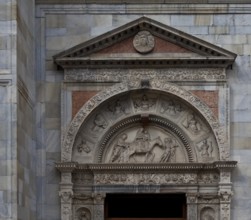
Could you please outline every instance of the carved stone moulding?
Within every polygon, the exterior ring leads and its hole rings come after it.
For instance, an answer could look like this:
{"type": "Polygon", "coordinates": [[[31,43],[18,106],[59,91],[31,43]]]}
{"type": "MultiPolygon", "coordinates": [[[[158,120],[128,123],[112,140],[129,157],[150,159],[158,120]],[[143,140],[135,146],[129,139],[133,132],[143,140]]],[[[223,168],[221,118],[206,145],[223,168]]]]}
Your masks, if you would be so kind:
{"type": "Polygon", "coordinates": [[[100,69],[85,69],[81,68],[81,69],[72,68],[70,69],[65,69],[64,76],[64,80],[67,82],[75,81],[80,82],[114,82],[133,81],[137,81],[143,79],[150,79],[148,80],[158,79],[164,81],[171,81],[169,82],[176,81],[197,81],[202,82],[200,81],[212,82],[217,81],[219,82],[226,81],[226,74],[225,69],[221,68],[179,68],[157,69],[150,69],[152,68],[144,69],[145,68],[139,69],[110,69],[106,68],[100,69]]]}
{"type": "MultiPolygon", "coordinates": [[[[236,167],[237,161],[226,161],[222,164],[221,160],[213,163],[184,163],[154,164],[81,164],[75,163],[75,168],[72,172],[74,177],[73,180],[73,184],[104,185],[137,185],[152,184],[156,185],[181,184],[190,184],[211,185],[220,184],[220,171],[227,166],[229,171],[236,167]],[[89,174],[84,176],[83,174],[89,174]]],[[[69,163],[57,163],[56,168],[64,173],[65,167],[69,166],[72,168],[69,163]]],[[[209,200],[213,198],[206,195],[202,195],[201,198],[209,200]]],[[[226,198],[227,193],[222,191],[223,198],[226,198]]],[[[225,184],[231,185],[231,181],[225,184]]]]}
{"type": "MultiPolygon", "coordinates": [[[[62,150],[62,161],[72,161],[72,150],[77,135],[82,125],[85,124],[88,118],[93,117],[94,126],[93,129],[103,130],[114,125],[109,124],[102,113],[93,115],[99,109],[106,103],[108,103],[111,99],[115,100],[132,92],[137,92],[142,95],[145,90],[145,85],[149,86],[148,91],[158,93],[168,97],[172,96],[186,104],[190,108],[197,112],[197,113],[207,124],[215,137],[219,151],[220,159],[227,160],[229,157],[228,141],[226,137],[226,130],[220,126],[217,120],[209,107],[197,97],[188,91],[176,85],[158,80],[149,80],[148,84],[144,83],[143,89],[142,86],[141,81],[133,81],[121,83],[99,93],[89,100],[78,112],[63,135],[62,150]]],[[[147,100],[147,109],[141,104],[145,102],[143,95],[140,101],[143,102],[139,105],[137,100],[134,100],[134,107],[135,111],[145,112],[152,111],[151,102],[155,103],[154,98],[152,100],[147,100]]],[[[189,129],[191,133],[195,133],[200,129],[197,124],[190,127],[189,122],[197,120],[193,114],[189,115],[182,124],[185,129],[189,129]]],[[[79,149],[88,153],[90,149],[86,146],[79,149]]],[[[167,110],[165,106],[163,106],[161,110],[164,114],[167,110]]],[[[202,143],[198,143],[198,148],[202,148],[202,143]]],[[[116,110],[115,106],[113,106],[112,111],[116,110]]],[[[174,104],[168,103],[169,107],[174,104]]]]}

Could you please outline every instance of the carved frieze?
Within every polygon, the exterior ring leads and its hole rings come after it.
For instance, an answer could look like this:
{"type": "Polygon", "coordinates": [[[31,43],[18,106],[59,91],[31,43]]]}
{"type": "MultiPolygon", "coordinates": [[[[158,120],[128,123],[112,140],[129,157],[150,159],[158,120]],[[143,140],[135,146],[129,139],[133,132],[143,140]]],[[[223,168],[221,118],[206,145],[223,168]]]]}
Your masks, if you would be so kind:
{"type": "Polygon", "coordinates": [[[208,69],[195,69],[191,68],[183,69],[176,68],[178,69],[167,68],[169,69],[136,69],[138,70],[132,69],[101,69],[65,69],[65,80],[68,81],[93,82],[118,82],[129,81],[133,82],[138,81],[141,79],[157,79],[161,81],[219,81],[226,80],[226,74],[224,70],[216,68],[208,69]]]}
{"type": "Polygon", "coordinates": [[[133,173],[129,174],[128,173],[120,174],[116,173],[114,174],[96,174],[94,179],[94,183],[98,185],[108,184],[117,185],[123,184],[128,185],[147,185],[151,184],[155,185],[174,184],[195,184],[197,181],[197,176],[196,174],[184,173],[177,174],[173,173],[169,174],[144,173],[140,174],[133,173]]]}

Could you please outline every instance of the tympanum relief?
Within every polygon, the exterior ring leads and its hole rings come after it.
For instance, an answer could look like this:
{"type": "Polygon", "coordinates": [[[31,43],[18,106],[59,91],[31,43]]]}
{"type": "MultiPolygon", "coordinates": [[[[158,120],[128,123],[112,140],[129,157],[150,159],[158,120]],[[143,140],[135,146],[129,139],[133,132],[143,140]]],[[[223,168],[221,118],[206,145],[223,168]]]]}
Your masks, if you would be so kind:
{"type": "Polygon", "coordinates": [[[103,136],[109,135],[109,144],[105,144],[105,156],[101,158],[107,163],[150,163],[187,162],[187,150],[184,146],[184,139],[191,148],[191,152],[194,156],[195,161],[206,162],[216,161],[219,156],[216,141],[213,134],[208,126],[198,114],[181,101],[173,97],[167,97],[157,93],[149,91],[140,93],[133,93],[114,98],[108,102],[103,104],[98,110],[94,111],[87,121],[80,129],[74,144],[73,156],[77,162],[87,162],[92,160],[100,145],[102,145],[103,136]],[[117,124],[135,114],[140,116],[145,114],[147,122],[149,115],[154,115],[165,118],[178,129],[176,133],[184,132],[183,144],[180,136],[174,135],[173,128],[165,129],[158,129],[155,127],[148,127],[144,125],[132,128],[132,125],[128,125],[131,129],[124,131],[118,125],[118,131],[112,134],[109,133],[112,125],[117,124]]]}
{"type": "Polygon", "coordinates": [[[139,126],[137,127],[130,128],[117,135],[116,137],[109,142],[108,148],[105,154],[104,158],[104,162],[113,163],[158,163],[177,162],[175,161],[183,162],[187,161],[187,156],[183,144],[179,141],[177,137],[167,131],[153,126],[149,126],[146,128],[139,126]]]}

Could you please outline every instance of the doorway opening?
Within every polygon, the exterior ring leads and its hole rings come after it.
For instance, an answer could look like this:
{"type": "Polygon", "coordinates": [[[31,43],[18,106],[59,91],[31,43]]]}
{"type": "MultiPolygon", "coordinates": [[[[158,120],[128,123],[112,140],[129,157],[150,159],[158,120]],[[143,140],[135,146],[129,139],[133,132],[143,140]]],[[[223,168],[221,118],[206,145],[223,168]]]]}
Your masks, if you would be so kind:
{"type": "Polygon", "coordinates": [[[105,201],[105,220],[140,220],[144,219],[149,220],[186,220],[186,198],[185,194],[107,194],[105,201]]]}

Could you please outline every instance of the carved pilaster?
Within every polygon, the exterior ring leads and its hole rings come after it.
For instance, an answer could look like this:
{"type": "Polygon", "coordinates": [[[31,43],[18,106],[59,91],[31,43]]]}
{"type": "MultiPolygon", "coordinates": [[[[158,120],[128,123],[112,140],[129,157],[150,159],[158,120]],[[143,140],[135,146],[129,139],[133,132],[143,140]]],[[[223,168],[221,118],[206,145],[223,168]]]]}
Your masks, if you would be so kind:
{"type": "Polygon", "coordinates": [[[196,220],[198,219],[197,206],[197,199],[198,201],[197,194],[195,193],[191,193],[193,194],[188,193],[190,194],[187,194],[187,220],[196,220]]]}
{"type": "Polygon", "coordinates": [[[104,201],[106,194],[104,193],[93,193],[94,209],[94,220],[104,220],[104,201]]]}
{"type": "Polygon", "coordinates": [[[230,208],[231,208],[230,206],[231,200],[233,193],[232,191],[219,191],[220,203],[220,219],[225,220],[230,220],[230,208]]]}
{"type": "Polygon", "coordinates": [[[62,172],[61,175],[61,179],[59,195],[61,199],[61,219],[64,220],[71,220],[72,218],[72,204],[73,192],[72,175],[70,171],[69,173],[68,169],[66,172],[62,172]]]}

